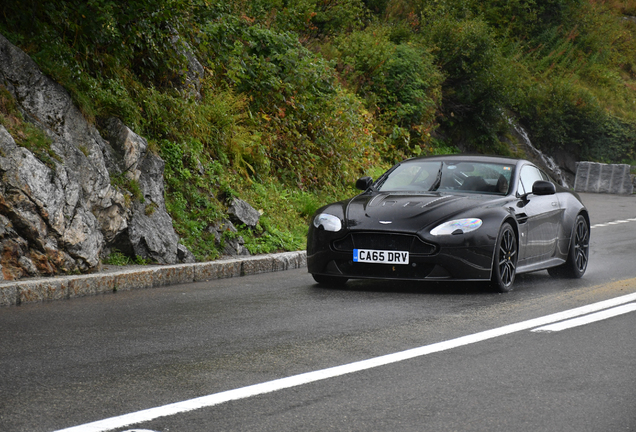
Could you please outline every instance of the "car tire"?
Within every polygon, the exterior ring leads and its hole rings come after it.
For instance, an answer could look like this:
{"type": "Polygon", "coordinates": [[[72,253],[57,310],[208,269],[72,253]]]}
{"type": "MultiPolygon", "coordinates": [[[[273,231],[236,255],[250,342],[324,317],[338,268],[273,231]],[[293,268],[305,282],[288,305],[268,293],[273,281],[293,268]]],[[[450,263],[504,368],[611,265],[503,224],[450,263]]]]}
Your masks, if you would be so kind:
{"type": "Polygon", "coordinates": [[[494,289],[501,293],[505,293],[512,290],[516,274],[516,270],[518,255],[518,245],[515,232],[509,223],[504,223],[501,227],[497,240],[494,255],[491,279],[491,284],[494,289]]]}
{"type": "Polygon", "coordinates": [[[570,246],[567,259],[565,263],[559,266],[548,269],[548,273],[554,277],[561,277],[578,278],[582,277],[586,270],[589,259],[589,246],[590,230],[588,220],[580,213],[576,218],[570,242],[570,246]]]}
{"type": "Polygon", "coordinates": [[[312,274],[312,276],[317,283],[322,285],[329,286],[342,286],[349,280],[345,277],[333,276],[322,275],[316,274],[312,274]]]}

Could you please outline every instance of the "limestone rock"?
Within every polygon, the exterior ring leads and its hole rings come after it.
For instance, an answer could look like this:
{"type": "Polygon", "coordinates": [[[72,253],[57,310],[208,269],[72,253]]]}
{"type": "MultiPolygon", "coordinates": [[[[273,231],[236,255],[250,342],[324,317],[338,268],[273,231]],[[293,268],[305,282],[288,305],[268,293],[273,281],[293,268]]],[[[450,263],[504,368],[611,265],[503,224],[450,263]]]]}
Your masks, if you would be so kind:
{"type": "Polygon", "coordinates": [[[185,92],[186,95],[201,100],[201,81],[204,76],[205,71],[204,68],[197,58],[191,47],[178,33],[175,29],[170,28],[172,35],[171,40],[174,47],[177,51],[187,59],[187,64],[185,72],[181,71],[176,71],[182,82],[178,83],[178,87],[185,92]]]}
{"type": "Polygon", "coordinates": [[[141,173],[139,166],[145,155],[148,147],[147,141],[135,133],[127,127],[118,119],[113,117],[105,120],[104,136],[113,149],[114,157],[117,165],[108,167],[111,172],[122,172],[129,179],[137,181],[139,180],[141,173]]]}
{"type": "Polygon", "coordinates": [[[29,244],[29,248],[46,254],[51,245],[56,244],[72,257],[79,269],[88,271],[98,266],[104,237],[113,238],[126,227],[126,211],[123,195],[111,185],[105,161],[113,158],[106,141],[102,139],[96,129],[85,120],[64,89],[42,73],[30,58],[0,35],[0,81],[13,95],[24,117],[43,130],[51,140],[51,148],[59,160],[53,160],[54,168],[45,165],[26,149],[19,147],[5,129],[1,131],[0,143],[3,155],[0,174],[5,191],[3,213],[12,221],[14,228],[29,244]],[[95,215],[105,211],[109,212],[110,218],[103,225],[95,215]]]}
{"type": "Polygon", "coordinates": [[[212,233],[215,237],[215,244],[223,246],[222,255],[238,256],[249,256],[250,254],[247,248],[244,246],[245,242],[242,236],[235,235],[238,231],[234,225],[230,220],[223,219],[217,222],[212,226],[208,228],[208,231],[212,233]]]}
{"type": "Polygon", "coordinates": [[[122,172],[133,180],[138,181],[143,197],[142,202],[136,202],[132,205],[131,216],[127,230],[111,242],[113,246],[125,253],[132,253],[141,257],[164,264],[173,264],[177,262],[177,248],[179,239],[172,225],[172,220],[165,208],[163,174],[165,165],[162,159],[148,150],[148,145],[146,140],[132,131],[119,120],[113,118],[106,121],[107,127],[106,135],[115,153],[115,158],[122,172]]]}
{"type": "Polygon", "coordinates": [[[179,244],[177,248],[177,257],[179,262],[184,263],[195,263],[196,261],[195,256],[193,255],[191,251],[189,251],[187,247],[181,244],[179,244]]]}
{"type": "Polygon", "coordinates": [[[165,208],[163,178],[164,163],[158,156],[149,152],[147,142],[115,118],[105,121],[105,140],[95,126],[87,122],[64,88],[43,74],[28,56],[0,35],[0,84],[9,90],[24,118],[41,129],[51,140],[50,147],[57,157],[46,165],[25,148],[18,146],[8,130],[0,125],[0,246],[0,265],[4,279],[14,279],[29,275],[78,271],[86,272],[98,269],[104,252],[116,246],[156,262],[169,264],[177,262],[178,237],[172,226],[172,221],[165,208]],[[111,175],[125,175],[129,180],[138,182],[143,196],[138,202],[128,203],[123,191],[111,184],[111,175]]]}
{"type": "Polygon", "coordinates": [[[234,198],[228,210],[228,214],[236,221],[244,224],[252,228],[256,227],[260,218],[260,213],[250,205],[246,202],[237,198],[234,198]]]}

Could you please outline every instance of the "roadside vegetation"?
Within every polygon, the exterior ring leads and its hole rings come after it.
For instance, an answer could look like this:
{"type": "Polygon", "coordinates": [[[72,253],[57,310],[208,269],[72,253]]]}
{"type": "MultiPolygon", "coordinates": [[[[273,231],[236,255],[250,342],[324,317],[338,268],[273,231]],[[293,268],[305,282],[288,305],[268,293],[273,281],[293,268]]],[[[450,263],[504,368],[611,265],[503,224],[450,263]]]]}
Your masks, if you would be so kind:
{"type": "MultiPolygon", "coordinates": [[[[636,0],[297,0],[131,0],[123,3],[110,0],[4,0],[0,6],[0,33],[27,52],[47,74],[66,87],[86,117],[99,127],[101,120],[114,115],[149,141],[151,149],[165,159],[166,203],[178,233],[200,261],[220,255],[208,227],[221,218],[230,199],[239,196],[264,213],[256,230],[240,230],[251,253],[303,249],[308,218],[323,203],[351,195],[354,180],[365,173],[375,176],[396,161],[406,157],[464,151],[510,155],[516,152],[511,143],[510,121],[522,125],[543,152],[567,151],[579,159],[636,164],[636,0]],[[192,51],[205,70],[198,89],[187,77],[188,55],[192,51]]],[[[24,138],[34,134],[41,157],[50,158],[41,137],[21,123],[6,92],[1,93],[3,124],[19,127],[24,138]]]]}

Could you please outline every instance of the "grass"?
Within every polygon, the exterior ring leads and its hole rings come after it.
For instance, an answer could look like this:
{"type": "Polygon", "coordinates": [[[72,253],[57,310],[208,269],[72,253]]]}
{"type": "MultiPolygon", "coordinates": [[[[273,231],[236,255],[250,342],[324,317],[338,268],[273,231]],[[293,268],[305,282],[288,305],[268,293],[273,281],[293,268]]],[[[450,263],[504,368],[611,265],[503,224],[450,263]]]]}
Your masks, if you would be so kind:
{"type": "Polygon", "coordinates": [[[0,123],[7,129],[14,139],[17,145],[24,147],[31,151],[34,155],[51,169],[55,169],[55,163],[63,161],[51,148],[52,141],[42,130],[30,123],[25,121],[20,113],[17,109],[14,98],[4,86],[0,84],[0,123]]]}

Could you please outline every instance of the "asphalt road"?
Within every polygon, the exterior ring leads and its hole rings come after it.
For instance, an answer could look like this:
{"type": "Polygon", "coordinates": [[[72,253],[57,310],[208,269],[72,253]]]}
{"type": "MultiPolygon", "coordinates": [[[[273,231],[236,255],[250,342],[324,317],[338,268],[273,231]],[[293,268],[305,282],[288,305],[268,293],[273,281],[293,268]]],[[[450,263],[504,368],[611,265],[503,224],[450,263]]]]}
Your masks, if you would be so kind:
{"type": "Polygon", "coordinates": [[[166,432],[255,431],[636,431],[636,311],[560,331],[532,331],[552,321],[562,322],[566,317],[542,318],[627,295],[626,306],[636,304],[636,221],[621,222],[636,217],[636,196],[627,197],[584,194],[583,199],[592,212],[591,262],[585,277],[579,280],[552,279],[545,271],[519,276],[512,294],[496,294],[480,284],[427,284],[353,281],[344,289],[320,289],[304,270],[245,277],[0,309],[0,431],[55,431],[106,419],[105,426],[82,427],[75,430],[146,430],[166,432]],[[185,411],[191,402],[173,406],[177,414],[167,415],[171,404],[209,395],[200,409],[185,411]],[[122,420],[121,416],[157,407],[161,416],[145,422],[136,414],[122,420]]]}

